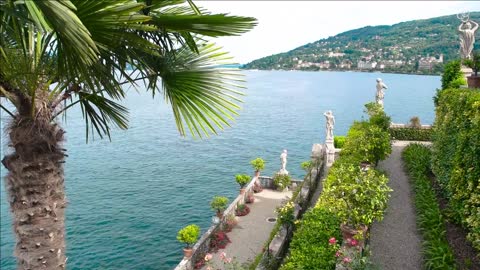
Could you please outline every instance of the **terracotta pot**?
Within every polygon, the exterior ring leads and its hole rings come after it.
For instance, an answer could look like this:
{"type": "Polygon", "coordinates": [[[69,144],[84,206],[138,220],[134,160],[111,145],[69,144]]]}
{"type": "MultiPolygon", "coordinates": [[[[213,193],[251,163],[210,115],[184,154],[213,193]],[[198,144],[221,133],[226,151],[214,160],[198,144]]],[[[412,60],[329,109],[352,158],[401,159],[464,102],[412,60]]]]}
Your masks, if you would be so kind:
{"type": "Polygon", "coordinates": [[[217,210],[216,215],[219,219],[222,219],[223,217],[223,212],[218,212],[217,210]]]}
{"type": "Polygon", "coordinates": [[[246,189],[245,188],[241,188],[240,190],[240,194],[244,194],[246,189]]]}
{"type": "Polygon", "coordinates": [[[257,179],[260,175],[260,171],[255,171],[255,177],[257,177],[257,179]]]}
{"type": "Polygon", "coordinates": [[[185,258],[189,258],[191,257],[193,253],[193,249],[191,248],[185,248],[183,249],[184,255],[185,258]]]}
{"type": "Polygon", "coordinates": [[[467,77],[467,83],[469,88],[480,88],[480,76],[472,76],[474,75],[467,77]]]}

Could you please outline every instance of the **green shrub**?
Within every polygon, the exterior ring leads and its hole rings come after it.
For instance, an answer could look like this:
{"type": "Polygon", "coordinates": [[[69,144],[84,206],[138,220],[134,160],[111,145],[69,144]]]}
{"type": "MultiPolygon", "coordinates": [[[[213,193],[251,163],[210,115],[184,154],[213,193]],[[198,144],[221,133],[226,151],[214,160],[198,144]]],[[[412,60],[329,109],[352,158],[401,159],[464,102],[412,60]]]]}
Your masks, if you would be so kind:
{"type": "Polygon", "coordinates": [[[237,174],[235,178],[237,183],[240,185],[240,188],[244,188],[245,185],[248,184],[251,179],[249,175],[243,174],[237,174]]]}
{"type": "Polygon", "coordinates": [[[345,142],[346,136],[334,136],[334,147],[337,148],[343,148],[345,142]]]}
{"type": "Polygon", "coordinates": [[[392,139],[397,140],[402,140],[423,141],[432,141],[433,131],[433,129],[415,128],[407,127],[405,128],[389,128],[389,132],[392,139]]]}
{"type": "Polygon", "coordinates": [[[300,269],[307,270],[316,270],[320,269],[325,270],[335,269],[335,254],[336,250],[328,242],[331,237],[340,238],[340,223],[337,217],[332,213],[325,209],[316,207],[306,212],[297,227],[290,245],[289,255],[279,270],[296,270],[300,269]]]}
{"type": "Polygon", "coordinates": [[[220,213],[225,210],[227,206],[229,201],[228,198],[220,196],[214,196],[210,204],[211,208],[219,213],[220,213]]]}
{"type": "Polygon", "coordinates": [[[264,170],[265,166],[265,161],[261,158],[257,158],[255,159],[250,161],[250,163],[255,171],[260,171],[264,170]]]}
{"type": "Polygon", "coordinates": [[[343,164],[331,169],[325,181],[321,197],[318,202],[318,205],[329,210],[337,215],[342,223],[356,227],[360,225],[365,225],[369,226],[375,220],[382,220],[385,209],[392,190],[387,186],[388,178],[373,169],[362,171],[358,164],[352,165],[352,164],[347,165],[343,164]]]}
{"type": "Polygon", "coordinates": [[[185,227],[178,231],[177,236],[177,240],[181,242],[186,244],[186,248],[188,248],[196,242],[200,234],[200,227],[194,224],[192,224],[185,227]]]}
{"type": "Polygon", "coordinates": [[[365,107],[365,111],[364,111],[369,117],[369,123],[377,126],[386,131],[390,127],[391,119],[384,111],[382,106],[374,102],[371,102],[364,105],[365,107]]]}
{"type": "Polygon", "coordinates": [[[301,163],[301,168],[307,172],[311,169],[313,165],[312,162],[313,161],[306,161],[301,163]]]}
{"type": "Polygon", "coordinates": [[[362,121],[364,122],[355,122],[349,130],[345,143],[340,155],[350,155],[361,161],[366,161],[378,164],[379,161],[385,159],[390,154],[392,149],[391,147],[390,136],[388,132],[375,125],[362,121]]]}
{"type": "Polygon", "coordinates": [[[476,249],[480,251],[480,143],[480,91],[469,89],[448,89],[440,92],[436,112],[435,126],[433,140],[432,169],[449,200],[449,207],[454,215],[453,220],[461,220],[463,225],[469,230],[468,238],[476,249]]]}
{"type": "Polygon", "coordinates": [[[291,202],[288,202],[284,205],[276,209],[278,222],[282,225],[293,225],[293,223],[295,219],[294,212],[295,208],[294,206],[294,202],[290,201],[291,202]]]}
{"type": "Polygon", "coordinates": [[[409,122],[410,122],[410,127],[415,128],[421,128],[421,124],[420,119],[418,116],[415,116],[411,117],[411,118],[409,122]]]}
{"type": "Polygon", "coordinates": [[[291,176],[290,176],[286,174],[275,174],[274,178],[273,176],[273,181],[274,185],[278,190],[282,190],[287,187],[291,184],[291,176]]]}
{"type": "Polygon", "coordinates": [[[442,84],[442,89],[453,88],[452,82],[453,82],[460,78],[463,78],[464,76],[461,70],[461,64],[460,60],[456,60],[448,62],[444,66],[444,72],[443,72],[441,80],[442,84]]]}
{"type": "Polygon", "coordinates": [[[455,260],[451,249],[446,238],[446,234],[444,220],[434,191],[428,176],[432,154],[429,148],[419,144],[411,144],[404,149],[402,156],[407,170],[410,176],[412,182],[415,195],[415,206],[417,214],[417,223],[423,238],[423,243],[422,247],[424,256],[424,264],[426,269],[455,269],[455,260]]]}

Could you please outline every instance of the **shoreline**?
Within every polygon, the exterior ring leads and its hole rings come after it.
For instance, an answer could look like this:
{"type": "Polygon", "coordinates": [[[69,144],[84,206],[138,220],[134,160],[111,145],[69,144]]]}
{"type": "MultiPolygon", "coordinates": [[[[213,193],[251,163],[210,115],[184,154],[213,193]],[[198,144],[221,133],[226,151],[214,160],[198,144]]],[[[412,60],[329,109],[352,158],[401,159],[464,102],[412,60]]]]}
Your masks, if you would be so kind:
{"type": "Polygon", "coordinates": [[[238,68],[242,70],[255,71],[289,71],[310,72],[346,72],[367,73],[372,73],[393,74],[408,75],[429,76],[441,76],[441,74],[428,74],[418,73],[398,72],[393,72],[395,71],[390,72],[378,71],[379,70],[372,71],[352,70],[337,70],[333,69],[325,70],[320,70],[316,71],[312,70],[300,70],[292,69],[294,70],[276,69],[256,69],[238,68]]]}

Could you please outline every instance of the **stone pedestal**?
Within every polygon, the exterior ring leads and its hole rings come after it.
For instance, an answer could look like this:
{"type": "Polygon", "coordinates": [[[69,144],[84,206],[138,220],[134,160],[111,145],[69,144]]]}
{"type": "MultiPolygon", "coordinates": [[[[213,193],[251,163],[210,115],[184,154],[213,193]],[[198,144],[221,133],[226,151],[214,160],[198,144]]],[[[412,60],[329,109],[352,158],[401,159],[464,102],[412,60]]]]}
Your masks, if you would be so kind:
{"type": "Polygon", "coordinates": [[[461,71],[464,75],[465,80],[467,80],[467,77],[471,76],[471,75],[473,72],[474,71],[470,68],[466,67],[462,65],[461,70],[461,71]]]}
{"type": "Polygon", "coordinates": [[[290,173],[285,169],[280,169],[278,173],[278,174],[287,175],[290,173]]]}

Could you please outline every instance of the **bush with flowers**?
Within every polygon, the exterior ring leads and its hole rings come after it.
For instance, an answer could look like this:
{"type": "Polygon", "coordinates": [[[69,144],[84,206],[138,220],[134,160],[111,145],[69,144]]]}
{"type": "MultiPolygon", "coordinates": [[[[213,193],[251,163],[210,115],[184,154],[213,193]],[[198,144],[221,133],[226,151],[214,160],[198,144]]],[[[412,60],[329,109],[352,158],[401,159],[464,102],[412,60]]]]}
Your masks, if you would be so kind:
{"type": "Polygon", "coordinates": [[[209,253],[206,254],[204,258],[206,268],[204,269],[209,270],[214,270],[218,269],[229,270],[247,270],[247,267],[245,267],[238,262],[235,258],[236,257],[228,257],[226,253],[222,251],[219,255],[220,260],[223,265],[223,267],[221,268],[214,264],[213,259],[213,254],[209,253]]]}
{"type": "Polygon", "coordinates": [[[294,213],[295,207],[293,202],[289,201],[284,205],[276,209],[277,215],[278,213],[277,218],[280,224],[286,227],[288,227],[294,223],[295,218],[294,213]]]}
{"type": "Polygon", "coordinates": [[[225,231],[223,231],[219,230],[212,234],[210,241],[210,250],[217,251],[220,249],[223,249],[231,242],[228,236],[225,231]]]}

